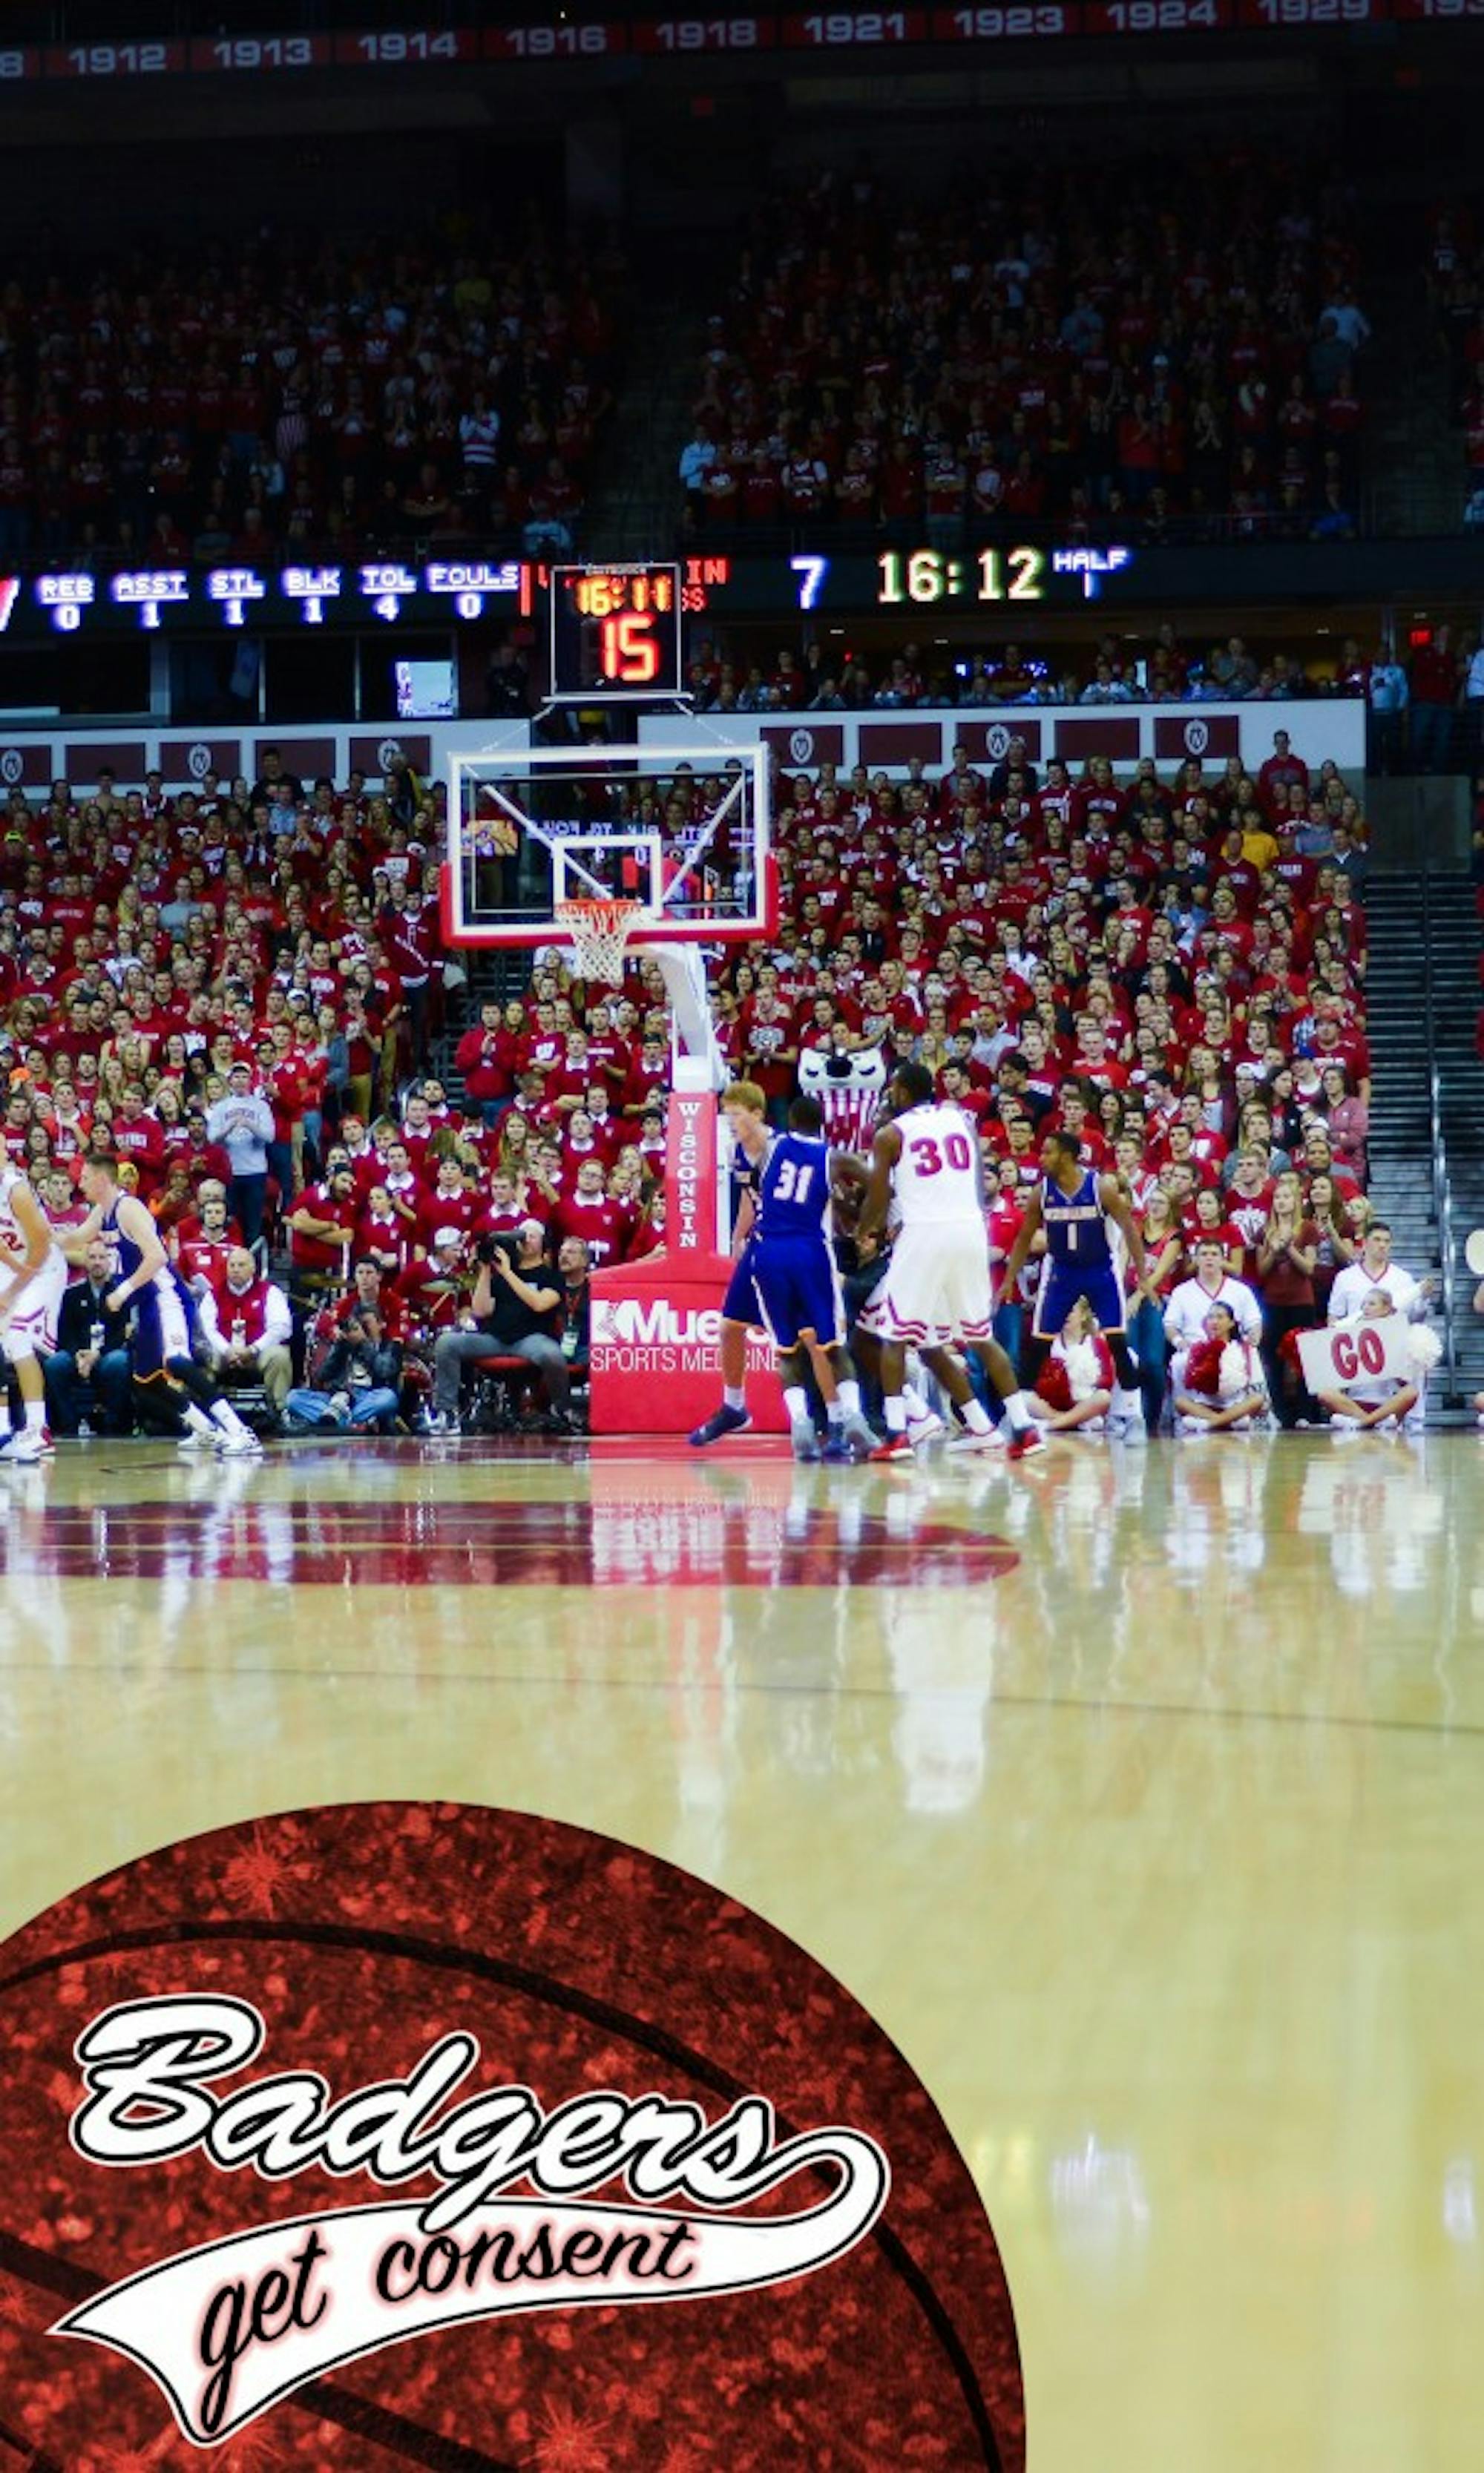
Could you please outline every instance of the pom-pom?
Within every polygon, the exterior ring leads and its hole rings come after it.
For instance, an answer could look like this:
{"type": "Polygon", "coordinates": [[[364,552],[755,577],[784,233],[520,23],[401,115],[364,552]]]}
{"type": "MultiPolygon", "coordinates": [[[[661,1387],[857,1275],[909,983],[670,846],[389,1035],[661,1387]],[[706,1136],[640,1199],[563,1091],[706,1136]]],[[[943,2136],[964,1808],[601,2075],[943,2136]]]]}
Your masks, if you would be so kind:
{"type": "Polygon", "coordinates": [[[1037,1394],[1054,1413],[1063,1414],[1073,1405],[1073,1395],[1065,1363],[1053,1352],[1042,1368],[1035,1385],[1037,1394]]]}
{"type": "Polygon", "coordinates": [[[1407,1355],[1411,1371],[1418,1378],[1424,1377],[1439,1363],[1443,1353],[1441,1341],[1436,1332],[1427,1324],[1420,1324],[1413,1328],[1409,1335],[1407,1355]]]}
{"type": "Polygon", "coordinates": [[[1218,1394],[1227,1404],[1255,1392],[1265,1394],[1266,1386],[1260,1357],[1249,1343],[1234,1339],[1222,1348],[1218,1376],[1218,1394]]]}
{"type": "Polygon", "coordinates": [[[1070,1344],[1065,1348],[1066,1377],[1073,1402],[1080,1404],[1104,1387],[1097,1342],[1089,1337],[1070,1344]]]}
{"type": "Polygon", "coordinates": [[[1184,1386],[1187,1391],[1214,1399],[1218,1396],[1223,1350],[1221,1343],[1209,1337],[1197,1343],[1190,1349],[1185,1362],[1184,1386]]]}

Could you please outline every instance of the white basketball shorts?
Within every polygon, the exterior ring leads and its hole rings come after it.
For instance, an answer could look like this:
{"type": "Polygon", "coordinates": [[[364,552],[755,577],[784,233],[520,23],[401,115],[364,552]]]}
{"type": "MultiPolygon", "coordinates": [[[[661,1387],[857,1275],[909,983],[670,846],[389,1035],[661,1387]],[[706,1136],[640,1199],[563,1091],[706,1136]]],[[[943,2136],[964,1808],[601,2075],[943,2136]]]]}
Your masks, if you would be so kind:
{"type": "Polygon", "coordinates": [[[58,1316],[69,1275],[66,1261],[55,1250],[22,1293],[15,1310],[3,1331],[3,1346],[6,1358],[12,1363],[40,1353],[48,1356],[56,1351],[58,1316]]]}
{"type": "Polygon", "coordinates": [[[873,1328],[892,1340],[922,1347],[948,1337],[971,1341],[991,1336],[992,1300],[987,1234],[978,1220],[920,1224],[903,1228],[895,1243],[885,1276],[869,1302],[873,1328]]]}

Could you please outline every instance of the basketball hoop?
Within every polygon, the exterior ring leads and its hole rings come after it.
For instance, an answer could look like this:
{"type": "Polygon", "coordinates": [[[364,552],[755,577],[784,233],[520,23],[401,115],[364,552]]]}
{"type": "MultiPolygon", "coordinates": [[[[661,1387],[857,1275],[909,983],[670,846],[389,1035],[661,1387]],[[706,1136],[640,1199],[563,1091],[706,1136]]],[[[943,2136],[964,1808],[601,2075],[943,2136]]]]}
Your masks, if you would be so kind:
{"type": "Polygon", "coordinates": [[[555,904],[553,915],[558,927],[575,951],[579,972],[583,977],[600,979],[615,987],[623,983],[626,950],[631,938],[651,916],[644,904],[636,900],[610,899],[565,900],[555,904]]]}

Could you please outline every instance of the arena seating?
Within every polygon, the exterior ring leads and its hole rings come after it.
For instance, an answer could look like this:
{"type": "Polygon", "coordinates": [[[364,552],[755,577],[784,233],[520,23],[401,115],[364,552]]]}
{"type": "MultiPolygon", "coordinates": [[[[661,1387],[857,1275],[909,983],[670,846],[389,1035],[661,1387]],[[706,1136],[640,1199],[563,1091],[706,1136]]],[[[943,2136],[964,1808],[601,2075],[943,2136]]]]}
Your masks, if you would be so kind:
{"type": "Polygon", "coordinates": [[[1369,666],[1352,637],[1322,663],[1273,647],[1257,650],[1238,636],[1209,645],[1183,645],[1173,625],[1165,623],[1149,643],[1108,633],[1081,645],[1039,648],[1006,643],[981,653],[905,641],[899,648],[871,655],[852,650],[845,662],[835,658],[828,640],[815,636],[802,655],[783,645],[769,662],[742,666],[708,640],[698,642],[687,672],[687,691],[696,711],[862,710],[867,708],[1040,707],[1260,702],[1278,703],[1323,695],[1365,696],[1369,666]]]}
{"type": "Polygon", "coordinates": [[[1427,277],[1429,293],[1448,354],[1450,392],[1462,433],[1464,523],[1471,529],[1484,528],[1484,250],[1475,214],[1465,201],[1454,199],[1432,214],[1428,235],[1427,277]]]}
{"type": "Polygon", "coordinates": [[[327,245],[312,256],[266,243],[227,261],[219,252],[189,255],[175,233],[156,276],[98,263],[53,275],[22,311],[9,291],[0,399],[0,557],[9,562],[132,556],[252,559],[268,548],[343,556],[432,540],[539,548],[569,541],[587,484],[594,444],[611,406],[616,264],[563,252],[536,226],[464,245],[414,230],[344,252],[327,245]]]}
{"type": "Polygon", "coordinates": [[[696,533],[885,525],[891,538],[947,539],[966,523],[987,539],[1045,518],[1067,540],[1342,538],[1356,529],[1361,360],[1370,326],[1355,294],[1361,272],[1349,192],[1310,160],[1302,169],[1246,145],[1228,154],[1162,149],[1146,167],[1083,147],[1055,170],[974,170],[931,208],[866,175],[851,182],[828,176],[771,197],[755,213],[725,300],[711,317],[692,410],[696,432],[682,460],[687,522],[696,533]]]}

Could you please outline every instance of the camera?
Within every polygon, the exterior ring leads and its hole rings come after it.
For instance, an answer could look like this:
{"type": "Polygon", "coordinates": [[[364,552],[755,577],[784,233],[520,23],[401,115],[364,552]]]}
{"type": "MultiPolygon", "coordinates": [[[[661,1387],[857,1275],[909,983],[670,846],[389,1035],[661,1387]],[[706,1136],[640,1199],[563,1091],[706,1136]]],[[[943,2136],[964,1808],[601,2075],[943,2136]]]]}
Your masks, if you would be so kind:
{"type": "Polygon", "coordinates": [[[519,1234],[514,1231],[483,1234],[476,1241],[474,1249],[476,1261],[491,1266],[497,1255],[503,1254],[513,1263],[518,1259],[520,1244],[519,1234]]]}

